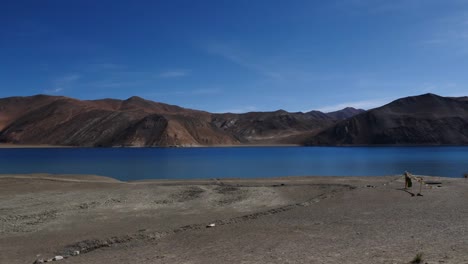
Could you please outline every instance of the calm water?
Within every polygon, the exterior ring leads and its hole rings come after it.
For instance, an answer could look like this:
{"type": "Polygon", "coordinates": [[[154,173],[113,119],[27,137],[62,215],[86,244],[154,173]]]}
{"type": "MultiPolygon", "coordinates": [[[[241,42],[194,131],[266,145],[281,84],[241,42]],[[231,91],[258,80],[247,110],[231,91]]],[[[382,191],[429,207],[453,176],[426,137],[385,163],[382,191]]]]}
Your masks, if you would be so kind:
{"type": "Polygon", "coordinates": [[[0,149],[0,173],[35,173],[40,172],[74,174],[95,174],[109,176],[124,180],[146,179],[151,178],[158,179],[211,178],[238,177],[242,178],[259,177],[316,175],[335,176],[363,176],[400,174],[407,170],[415,174],[451,177],[462,177],[464,173],[468,173],[468,147],[278,147],[248,148],[98,148],[34,149],[0,149]]]}

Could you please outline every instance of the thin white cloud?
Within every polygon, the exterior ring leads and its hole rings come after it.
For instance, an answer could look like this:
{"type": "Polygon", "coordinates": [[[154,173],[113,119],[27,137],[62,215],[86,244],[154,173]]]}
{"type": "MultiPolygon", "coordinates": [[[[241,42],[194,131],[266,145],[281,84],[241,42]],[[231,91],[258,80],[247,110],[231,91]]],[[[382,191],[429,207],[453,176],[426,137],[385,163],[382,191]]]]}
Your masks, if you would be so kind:
{"type": "Polygon", "coordinates": [[[88,65],[87,64],[86,69],[91,72],[112,71],[118,71],[125,70],[127,67],[125,65],[113,63],[92,63],[88,65]]]}
{"type": "Polygon", "coordinates": [[[343,109],[347,107],[353,107],[357,109],[364,109],[366,110],[381,106],[386,104],[393,100],[392,99],[386,98],[379,98],[377,99],[371,99],[367,100],[353,101],[324,106],[316,110],[318,110],[322,112],[330,112],[339,110],[343,109]]]}
{"type": "Polygon", "coordinates": [[[137,86],[142,85],[145,83],[143,82],[138,80],[134,81],[128,81],[110,80],[103,80],[105,81],[101,81],[90,83],[87,85],[91,87],[102,88],[110,88],[129,87],[133,87],[137,86]]]}
{"type": "Polygon", "coordinates": [[[455,14],[449,17],[445,17],[434,21],[429,32],[425,35],[419,43],[421,45],[436,48],[441,48],[444,50],[449,49],[453,52],[454,51],[465,55],[468,54],[468,30],[467,26],[468,22],[468,13],[463,13],[461,14],[455,14]]]}
{"type": "Polygon", "coordinates": [[[188,92],[194,95],[209,95],[216,94],[220,93],[220,89],[195,89],[188,92]]]}
{"type": "Polygon", "coordinates": [[[54,89],[46,89],[44,92],[48,94],[56,94],[61,92],[62,91],[64,90],[61,88],[56,88],[54,89]]]}
{"type": "Polygon", "coordinates": [[[217,111],[217,113],[245,113],[255,111],[259,110],[258,109],[256,106],[242,106],[242,107],[230,109],[223,110],[221,111],[217,111]]]}
{"type": "Polygon", "coordinates": [[[80,78],[81,80],[81,75],[77,73],[71,73],[73,74],[69,74],[53,79],[51,82],[51,88],[47,89],[44,90],[45,93],[52,93],[54,94],[62,92],[67,89],[71,88],[80,78]]]}
{"type": "Polygon", "coordinates": [[[434,37],[433,35],[432,37],[422,41],[423,44],[432,45],[437,45],[458,44],[466,44],[468,41],[468,29],[452,29],[452,30],[441,32],[436,33],[434,37]]]}
{"type": "Polygon", "coordinates": [[[200,95],[198,96],[209,95],[213,95],[221,93],[222,91],[221,89],[213,88],[203,88],[199,89],[179,90],[166,91],[150,93],[145,94],[145,96],[150,97],[171,96],[176,96],[180,97],[185,96],[195,96],[200,95]]]}
{"type": "Polygon", "coordinates": [[[189,71],[187,70],[180,69],[178,70],[171,70],[162,72],[157,75],[157,77],[164,78],[174,78],[187,76],[189,73],[189,71]]]}
{"type": "Polygon", "coordinates": [[[379,14],[386,13],[399,12],[409,10],[420,9],[420,8],[428,5],[437,4],[436,0],[376,0],[337,0],[332,6],[339,8],[348,12],[356,14],[365,13],[378,15],[379,14]]]}
{"type": "Polygon", "coordinates": [[[266,63],[259,62],[253,59],[252,56],[248,56],[245,52],[240,49],[226,44],[220,43],[209,43],[205,48],[209,53],[217,55],[242,67],[253,71],[261,74],[265,76],[277,79],[282,77],[280,73],[266,66],[266,63]]]}
{"type": "Polygon", "coordinates": [[[292,83],[304,87],[308,87],[319,82],[323,82],[351,77],[349,73],[322,71],[318,70],[307,63],[303,63],[305,56],[309,56],[310,51],[308,49],[302,50],[290,50],[283,52],[276,52],[272,54],[265,54],[261,55],[234,44],[217,41],[206,41],[201,43],[200,47],[209,53],[234,64],[257,75],[261,78],[256,78],[251,85],[258,85],[270,88],[274,86],[288,87],[292,83]]]}
{"type": "Polygon", "coordinates": [[[66,85],[76,81],[81,78],[81,75],[76,73],[72,73],[74,74],[69,74],[55,79],[53,82],[58,85],[66,85]]]}

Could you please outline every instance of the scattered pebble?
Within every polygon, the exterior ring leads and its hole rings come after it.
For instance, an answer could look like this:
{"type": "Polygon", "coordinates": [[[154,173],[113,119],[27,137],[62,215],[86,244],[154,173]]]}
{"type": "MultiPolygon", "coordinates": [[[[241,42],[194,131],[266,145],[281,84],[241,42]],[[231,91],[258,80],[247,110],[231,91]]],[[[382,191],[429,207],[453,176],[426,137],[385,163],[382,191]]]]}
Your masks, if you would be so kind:
{"type": "Polygon", "coordinates": [[[215,223],[210,223],[212,224],[209,224],[205,227],[210,228],[215,227],[215,223]]]}
{"type": "Polygon", "coordinates": [[[53,259],[53,261],[63,260],[65,258],[62,256],[55,256],[53,259]]]}
{"type": "Polygon", "coordinates": [[[76,256],[80,254],[80,251],[77,250],[73,252],[72,255],[72,256],[76,256]]]}

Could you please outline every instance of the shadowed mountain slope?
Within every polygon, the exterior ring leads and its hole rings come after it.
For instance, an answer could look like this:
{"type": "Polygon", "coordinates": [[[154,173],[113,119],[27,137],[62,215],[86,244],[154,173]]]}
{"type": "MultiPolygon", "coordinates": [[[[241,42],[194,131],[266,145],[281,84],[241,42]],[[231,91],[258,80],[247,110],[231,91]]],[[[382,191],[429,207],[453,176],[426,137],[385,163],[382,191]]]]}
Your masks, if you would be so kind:
{"type": "Polygon", "coordinates": [[[432,94],[424,94],[424,95],[402,98],[381,107],[370,110],[340,122],[309,139],[305,145],[350,145],[395,144],[410,145],[414,144],[423,145],[433,145],[468,144],[468,102],[465,97],[456,98],[444,97],[432,94]]]}
{"type": "Polygon", "coordinates": [[[365,112],[365,111],[361,109],[356,109],[351,107],[347,107],[341,110],[332,112],[328,112],[327,115],[328,116],[336,120],[341,120],[349,118],[359,114],[365,112]]]}

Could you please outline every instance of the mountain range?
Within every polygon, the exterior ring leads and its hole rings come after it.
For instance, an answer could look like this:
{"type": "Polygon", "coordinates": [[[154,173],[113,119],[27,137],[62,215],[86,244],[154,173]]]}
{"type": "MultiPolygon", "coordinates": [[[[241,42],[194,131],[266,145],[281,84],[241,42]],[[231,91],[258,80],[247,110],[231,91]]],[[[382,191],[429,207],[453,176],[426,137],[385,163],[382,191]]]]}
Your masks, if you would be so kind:
{"type": "Polygon", "coordinates": [[[26,97],[10,97],[0,99],[0,143],[36,145],[40,144],[72,146],[103,147],[130,146],[134,147],[173,146],[194,146],[270,144],[327,145],[425,145],[468,144],[468,97],[443,97],[432,94],[426,94],[396,100],[384,106],[366,111],[349,107],[336,112],[324,113],[319,111],[301,112],[289,112],[282,110],[271,112],[252,112],[240,114],[228,113],[212,113],[146,100],[136,96],[123,100],[112,99],[90,100],[81,100],[60,96],[37,95],[26,97]]]}
{"type": "Polygon", "coordinates": [[[304,113],[291,113],[281,110],[273,112],[253,112],[242,114],[227,113],[223,114],[216,114],[150,101],[136,96],[123,100],[110,99],[94,100],[81,100],[58,96],[37,95],[28,97],[12,97],[0,99],[0,142],[6,143],[35,145],[40,144],[74,146],[104,147],[117,146],[191,146],[214,145],[269,144],[287,143],[298,144],[322,129],[362,111],[350,108],[328,114],[316,111],[304,113]]]}

